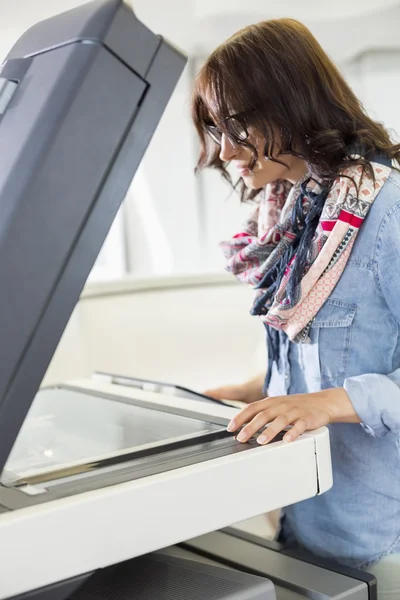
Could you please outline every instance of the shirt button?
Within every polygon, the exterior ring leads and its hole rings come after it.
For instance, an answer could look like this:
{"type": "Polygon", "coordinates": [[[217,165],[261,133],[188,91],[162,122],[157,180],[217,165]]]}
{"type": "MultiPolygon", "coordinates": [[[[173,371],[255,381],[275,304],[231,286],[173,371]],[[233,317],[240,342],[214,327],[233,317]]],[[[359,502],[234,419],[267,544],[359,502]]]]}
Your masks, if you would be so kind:
{"type": "Polygon", "coordinates": [[[365,431],[372,436],[376,437],[375,431],[369,426],[362,423],[362,426],[365,431]]]}

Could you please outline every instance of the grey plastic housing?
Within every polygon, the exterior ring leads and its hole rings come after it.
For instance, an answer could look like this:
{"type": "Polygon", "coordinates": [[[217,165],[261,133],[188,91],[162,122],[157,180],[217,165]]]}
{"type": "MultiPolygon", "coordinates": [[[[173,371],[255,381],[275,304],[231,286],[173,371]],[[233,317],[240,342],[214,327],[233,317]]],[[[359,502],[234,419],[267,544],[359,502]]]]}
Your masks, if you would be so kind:
{"type": "Polygon", "coordinates": [[[39,23],[21,37],[9,54],[0,71],[0,154],[2,158],[0,173],[0,421],[0,468],[1,472],[79,296],[134,175],[186,63],[184,55],[145,27],[121,0],[98,0],[39,23]]]}

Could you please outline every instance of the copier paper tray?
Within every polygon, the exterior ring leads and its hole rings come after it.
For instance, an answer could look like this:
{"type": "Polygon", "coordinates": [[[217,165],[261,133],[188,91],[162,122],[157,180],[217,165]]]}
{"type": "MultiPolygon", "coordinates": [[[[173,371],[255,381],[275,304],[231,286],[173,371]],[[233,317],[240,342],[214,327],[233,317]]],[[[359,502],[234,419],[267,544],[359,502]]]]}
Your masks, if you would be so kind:
{"type": "Polygon", "coordinates": [[[164,552],[157,552],[99,571],[87,580],[68,600],[91,600],[95,597],[99,600],[113,600],[117,597],[121,600],[172,600],[277,600],[273,583],[265,578],[226,568],[219,564],[211,565],[199,560],[188,559],[181,556],[174,556],[164,552]]]}

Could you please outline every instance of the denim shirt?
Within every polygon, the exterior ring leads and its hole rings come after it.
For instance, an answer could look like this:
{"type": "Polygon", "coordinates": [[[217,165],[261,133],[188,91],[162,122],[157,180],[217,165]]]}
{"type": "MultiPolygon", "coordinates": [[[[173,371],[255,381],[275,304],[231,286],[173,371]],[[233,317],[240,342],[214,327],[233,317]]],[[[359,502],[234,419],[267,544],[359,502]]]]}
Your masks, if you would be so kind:
{"type": "Polygon", "coordinates": [[[313,392],[332,387],[344,387],[362,424],[332,424],[330,429],[334,484],[332,489],[326,493],[288,507],[284,510],[279,539],[290,545],[299,545],[320,556],[331,558],[349,566],[366,567],[390,553],[400,553],[400,252],[400,174],[393,170],[374,202],[358,235],[345,270],[331,295],[313,320],[309,344],[290,344],[285,335],[280,346],[280,373],[274,364],[268,392],[272,396],[277,395],[313,392]]]}

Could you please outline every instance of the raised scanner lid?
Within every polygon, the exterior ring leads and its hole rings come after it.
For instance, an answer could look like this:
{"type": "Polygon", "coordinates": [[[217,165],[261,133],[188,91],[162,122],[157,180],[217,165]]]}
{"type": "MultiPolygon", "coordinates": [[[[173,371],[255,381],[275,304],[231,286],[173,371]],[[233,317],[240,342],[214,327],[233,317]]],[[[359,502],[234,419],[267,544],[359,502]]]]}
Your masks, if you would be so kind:
{"type": "Polygon", "coordinates": [[[121,0],[99,0],[54,17],[31,28],[14,46],[0,72],[0,267],[0,472],[3,467],[72,312],[116,214],[186,62],[182,54],[146,28],[121,0]]]}

